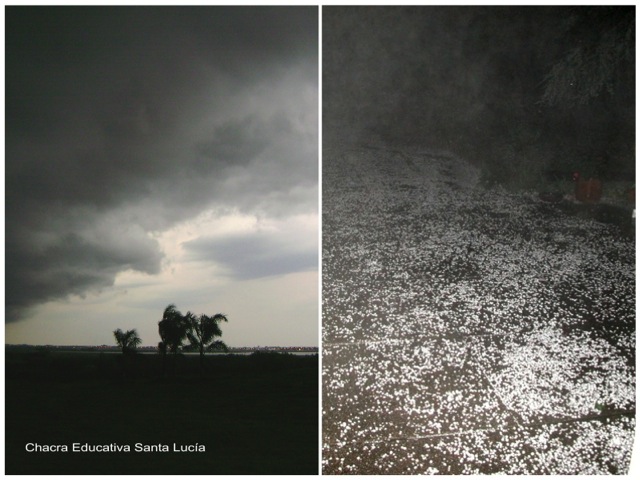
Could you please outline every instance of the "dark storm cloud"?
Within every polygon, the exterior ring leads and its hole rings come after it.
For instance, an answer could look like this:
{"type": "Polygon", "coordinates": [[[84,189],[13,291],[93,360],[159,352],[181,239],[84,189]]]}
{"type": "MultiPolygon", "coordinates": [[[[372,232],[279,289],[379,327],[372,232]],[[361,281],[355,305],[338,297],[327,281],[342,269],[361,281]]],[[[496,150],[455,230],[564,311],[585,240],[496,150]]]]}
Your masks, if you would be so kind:
{"type": "Polygon", "coordinates": [[[40,302],[59,298],[70,294],[83,295],[88,288],[97,289],[111,286],[117,273],[122,270],[133,269],[151,274],[158,273],[161,256],[156,242],[148,238],[140,232],[133,232],[121,229],[97,238],[92,235],[73,233],[62,233],[42,242],[33,238],[28,242],[22,242],[16,245],[7,241],[7,251],[12,253],[6,257],[7,281],[5,289],[6,297],[12,301],[7,303],[7,319],[12,320],[19,318],[23,310],[34,304],[34,298],[40,302]]]}
{"type": "Polygon", "coordinates": [[[17,319],[25,308],[45,301],[111,285],[118,271],[133,269],[149,273],[158,273],[162,256],[157,243],[147,233],[164,229],[214,204],[251,210],[257,208],[285,215],[290,208],[311,205],[317,183],[317,140],[295,124],[302,116],[313,132],[318,99],[305,93],[317,90],[317,9],[313,7],[188,7],[6,7],[6,297],[8,321],[17,319]],[[297,101],[286,103],[285,90],[297,101]]]}
{"type": "Polygon", "coordinates": [[[317,248],[301,248],[292,242],[266,233],[256,233],[251,235],[216,238],[202,238],[184,243],[183,246],[188,253],[188,259],[195,261],[212,261],[227,268],[232,276],[241,280],[247,280],[312,270],[317,268],[318,260],[317,248]]]}
{"type": "MultiPolygon", "coordinates": [[[[265,149],[268,144],[268,137],[267,132],[256,132],[256,130],[260,130],[262,125],[256,125],[252,119],[244,119],[240,121],[233,121],[222,125],[214,132],[212,140],[205,142],[199,146],[199,151],[206,159],[221,160],[222,162],[236,164],[238,161],[242,163],[253,158],[265,149]]],[[[211,162],[206,162],[205,165],[211,165],[211,162]]]]}

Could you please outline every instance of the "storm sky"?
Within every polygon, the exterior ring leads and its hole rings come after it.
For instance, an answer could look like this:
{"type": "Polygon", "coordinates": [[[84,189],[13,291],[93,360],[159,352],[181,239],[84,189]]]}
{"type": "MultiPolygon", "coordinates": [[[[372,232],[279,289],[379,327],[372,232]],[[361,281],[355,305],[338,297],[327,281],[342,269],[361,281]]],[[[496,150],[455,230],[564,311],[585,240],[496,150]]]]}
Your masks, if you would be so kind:
{"type": "Polygon", "coordinates": [[[228,345],[318,345],[318,8],[308,7],[6,7],[5,281],[6,343],[57,344],[114,344],[112,330],[137,328],[145,346],[158,344],[157,324],[165,307],[172,302],[183,312],[228,315],[222,338],[228,345]]]}

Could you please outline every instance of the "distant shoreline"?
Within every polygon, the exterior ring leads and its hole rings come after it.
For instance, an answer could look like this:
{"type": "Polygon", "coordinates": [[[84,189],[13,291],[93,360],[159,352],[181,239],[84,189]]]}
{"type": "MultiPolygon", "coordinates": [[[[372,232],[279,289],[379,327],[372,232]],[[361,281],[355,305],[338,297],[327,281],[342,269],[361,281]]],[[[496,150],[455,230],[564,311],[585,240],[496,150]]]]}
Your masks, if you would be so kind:
{"type": "MultiPolygon", "coordinates": [[[[94,346],[88,345],[39,345],[17,344],[5,344],[5,351],[37,351],[82,352],[121,352],[120,348],[116,346],[106,345],[94,346]]],[[[319,347],[291,346],[255,346],[253,347],[230,347],[226,353],[232,354],[237,353],[269,352],[280,353],[319,353],[319,347]]],[[[150,353],[157,352],[157,346],[144,346],[136,348],[139,353],[150,353]]],[[[189,350],[181,350],[181,353],[197,353],[197,352],[189,350]]],[[[207,354],[224,352],[206,352],[207,354]]]]}

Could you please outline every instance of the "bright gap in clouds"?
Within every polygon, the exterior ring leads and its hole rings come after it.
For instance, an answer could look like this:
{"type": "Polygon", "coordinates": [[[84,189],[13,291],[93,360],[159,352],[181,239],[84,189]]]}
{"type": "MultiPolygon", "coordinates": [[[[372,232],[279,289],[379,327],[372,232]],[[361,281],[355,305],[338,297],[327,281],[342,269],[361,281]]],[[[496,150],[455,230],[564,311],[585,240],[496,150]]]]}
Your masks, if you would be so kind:
{"type": "Polygon", "coordinates": [[[152,235],[165,254],[161,272],[153,276],[129,269],[118,274],[113,287],[60,301],[49,302],[35,308],[33,317],[25,321],[6,325],[9,336],[18,337],[29,332],[31,344],[69,344],[68,338],[76,338],[75,344],[112,344],[112,331],[118,328],[136,328],[145,345],[156,345],[159,340],[157,325],[167,304],[173,303],[184,313],[189,310],[197,314],[225,313],[230,321],[222,325],[223,339],[230,346],[278,345],[285,346],[317,346],[318,290],[317,256],[318,252],[318,216],[313,214],[298,215],[288,218],[268,219],[235,212],[219,213],[209,210],[166,231],[152,235]],[[216,245],[223,246],[227,254],[232,254],[234,244],[240,248],[232,257],[217,256],[216,245]],[[267,246],[259,252],[245,251],[246,245],[267,246]],[[291,257],[308,259],[306,262],[287,262],[291,257]]]}

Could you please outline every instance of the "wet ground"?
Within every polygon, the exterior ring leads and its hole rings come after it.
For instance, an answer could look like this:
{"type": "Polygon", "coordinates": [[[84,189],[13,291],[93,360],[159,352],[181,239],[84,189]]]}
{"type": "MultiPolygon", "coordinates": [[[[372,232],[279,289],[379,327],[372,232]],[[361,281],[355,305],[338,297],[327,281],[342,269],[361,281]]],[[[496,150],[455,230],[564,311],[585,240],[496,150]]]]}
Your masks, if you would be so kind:
{"type": "Polygon", "coordinates": [[[544,203],[534,194],[514,194],[480,187],[478,171],[465,162],[446,153],[363,147],[323,149],[323,474],[463,474],[486,473],[523,474],[626,474],[633,445],[635,418],[635,241],[625,208],[544,203]]]}

